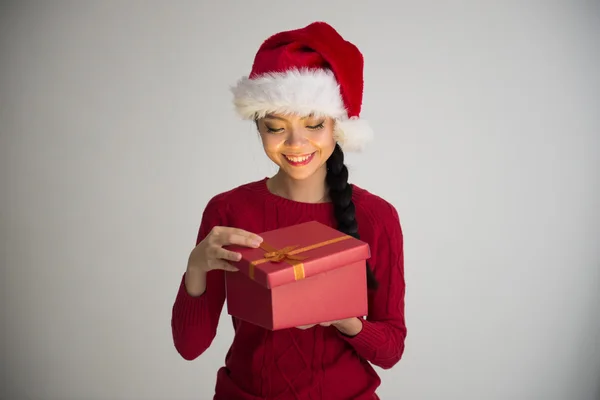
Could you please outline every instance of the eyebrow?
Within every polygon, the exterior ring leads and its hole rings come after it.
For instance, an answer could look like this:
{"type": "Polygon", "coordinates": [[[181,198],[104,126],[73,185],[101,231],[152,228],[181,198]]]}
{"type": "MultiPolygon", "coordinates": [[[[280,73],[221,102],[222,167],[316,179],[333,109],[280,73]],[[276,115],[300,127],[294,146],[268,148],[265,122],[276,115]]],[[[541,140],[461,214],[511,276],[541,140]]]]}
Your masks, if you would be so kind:
{"type": "MultiPolygon", "coordinates": [[[[263,118],[268,119],[273,119],[283,121],[287,121],[285,118],[281,117],[272,114],[268,114],[263,118]]],[[[301,120],[305,120],[305,119],[314,117],[314,114],[310,114],[301,118],[301,120]]]]}

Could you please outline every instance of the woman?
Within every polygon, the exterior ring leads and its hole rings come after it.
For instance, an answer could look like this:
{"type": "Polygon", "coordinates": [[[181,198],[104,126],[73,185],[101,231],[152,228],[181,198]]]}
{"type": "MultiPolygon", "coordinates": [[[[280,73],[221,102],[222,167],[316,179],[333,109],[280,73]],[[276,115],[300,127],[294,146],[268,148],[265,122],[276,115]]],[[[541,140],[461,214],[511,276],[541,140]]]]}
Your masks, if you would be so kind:
{"type": "Polygon", "coordinates": [[[192,251],[173,307],[172,330],[176,350],[187,360],[195,359],[209,347],[215,337],[225,298],[224,271],[236,271],[226,260],[239,261],[240,255],[222,247],[233,244],[256,248],[262,240],[257,233],[315,220],[369,243],[372,253],[366,270],[369,293],[369,313],[366,319],[358,317],[272,332],[234,318],[235,337],[226,357],[226,364],[217,373],[215,400],[298,399],[356,400],[375,399],[380,380],[371,364],[387,369],[395,365],[403,355],[406,332],[404,316],[403,238],[396,209],[383,199],[349,183],[342,148],[348,151],[359,150],[372,135],[368,124],[359,118],[363,88],[363,57],[356,47],[342,38],[330,25],[318,22],[297,30],[282,32],[268,38],[258,50],[250,76],[240,80],[233,90],[236,109],[243,118],[253,120],[260,134],[266,155],[280,168],[276,175],[240,186],[212,198],[204,211],[196,246],[192,251]]]}

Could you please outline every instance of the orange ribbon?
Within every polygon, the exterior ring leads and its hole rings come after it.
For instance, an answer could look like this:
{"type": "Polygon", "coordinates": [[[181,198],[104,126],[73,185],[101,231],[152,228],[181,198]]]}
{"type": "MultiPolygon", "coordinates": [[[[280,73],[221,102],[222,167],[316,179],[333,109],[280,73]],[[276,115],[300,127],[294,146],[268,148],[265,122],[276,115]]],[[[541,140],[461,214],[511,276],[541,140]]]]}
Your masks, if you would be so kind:
{"type": "Polygon", "coordinates": [[[261,244],[261,248],[270,252],[264,254],[265,259],[267,259],[272,262],[280,262],[287,259],[292,260],[297,260],[297,261],[305,259],[306,257],[297,256],[289,253],[293,250],[299,246],[288,246],[284,248],[279,250],[272,248],[267,244],[261,244]]]}
{"type": "Polygon", "coordinates": [[[293,266],[295,279],[296,280],[305,279],[305,274],[304,265],[302,261],[308,257],[297,256],[297,254],[352,238],[348,235],[344,235],[339,237],[300,248],[296,245],[292,246],[287,246],[281,249],[277,249],[264,242],[260,246],[265,252],[263,258],[249,263],[249,275],[251,279],[255,279],[255,266],[268,262],[273,262],[278,263],[284,261],[293,266]]]}

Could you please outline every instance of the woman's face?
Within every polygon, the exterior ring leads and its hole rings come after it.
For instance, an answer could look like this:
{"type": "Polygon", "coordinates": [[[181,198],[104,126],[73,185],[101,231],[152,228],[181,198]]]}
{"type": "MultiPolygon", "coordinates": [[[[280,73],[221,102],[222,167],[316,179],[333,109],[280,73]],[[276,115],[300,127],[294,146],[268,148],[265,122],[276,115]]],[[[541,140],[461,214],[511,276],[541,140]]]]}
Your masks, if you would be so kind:
{"type": "Polygon", "coordinates": [[[258,120],[258,128],[261,136],[264,149],[269,158],[293,179],[300,180],[308,178],[325,165],[335,148],[334,129],[334,119],[327,117],[317,117],[313,116],[303,117],[292,115],[270,114],[258,120]]]}

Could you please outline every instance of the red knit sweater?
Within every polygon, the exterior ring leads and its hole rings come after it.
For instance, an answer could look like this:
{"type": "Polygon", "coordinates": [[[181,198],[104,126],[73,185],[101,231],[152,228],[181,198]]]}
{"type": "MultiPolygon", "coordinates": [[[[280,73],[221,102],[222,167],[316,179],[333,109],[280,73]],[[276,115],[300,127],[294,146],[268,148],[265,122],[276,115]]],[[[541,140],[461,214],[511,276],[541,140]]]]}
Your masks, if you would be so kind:
{"type": "MultiPolygon", "coordinates": [[[[354,185],[354,200],[361,239],[370,244],[372,254],[369,262],[380,285],[378,289],[369,293],[369,313],[359,334],[354,337],[343,336],[336,328],[318,326],[305,330],[295,328],[272,332],[245,322],[232,318],[235,334],[233,342],[225,358],[225,364],[217,373],[215,400],[303,399],[350,400],[374,399],[380,380],[370,363],[386,369],[395,365],[403,355],[406,332],[404,317],[404,296],[405,292],[402,231],[396,210],[388,202],[354,185]]],[[[204,212],[198,236],[198,243],[215,226],[233,226],[257,233],[315,220],[334,227],[333,205],[329,203],[310,204],[292,201],[270,193],[266,185],[266,178],[218,195],[211,199],[204,212]]],[[[226,296],[222,270],[208,272],[206,292],[201,296],[191,297],[185,289],[183,277],[173,306],[172,330],[175,347],[184,359],[193,360],[202,354],[210,345],[214,339],[226,296]]]]}

